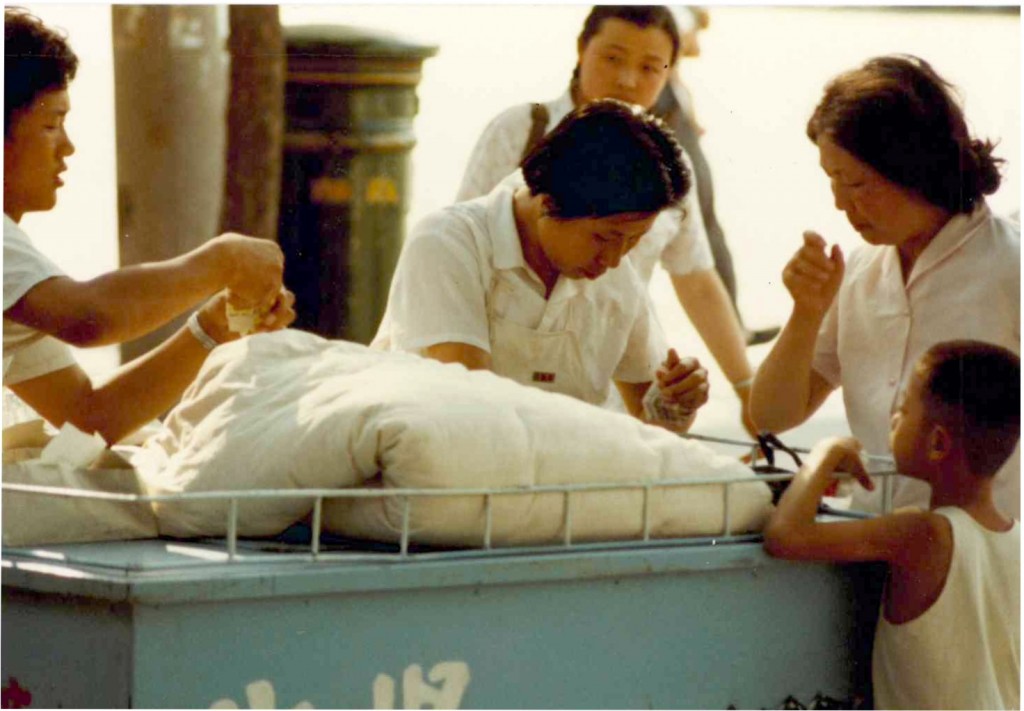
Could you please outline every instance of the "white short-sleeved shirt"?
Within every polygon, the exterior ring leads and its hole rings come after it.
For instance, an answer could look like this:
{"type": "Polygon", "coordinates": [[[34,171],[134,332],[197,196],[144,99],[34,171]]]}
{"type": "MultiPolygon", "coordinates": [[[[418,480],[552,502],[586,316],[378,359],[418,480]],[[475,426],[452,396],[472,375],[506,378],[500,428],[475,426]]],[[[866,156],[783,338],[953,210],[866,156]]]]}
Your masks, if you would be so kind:
{"type": "MultiPolygon", "coordinates": [[[[841,386],[850,429],[872,455],[891,456],[889,437],[891,415],[919,357],[934,344],[955,339],[972,339],[993,343],[1020,354],[1020,226],[992,214],[986,204],[981,204],[970,214],[954,216],[919,256],[905,285],[898,253],[892,246],[863,246],[851,253],[840,290],[819,331],[813,368],[833,386],[841,386]]],[[[996,476],[994,495],[1002,511],[1019,519],[1020,477],[1020,446],[996,476]]],[[[928,506],[929,486],[901,476],[894,481],[893,506],[928,506]]],[[[878,512],[882,486],[869,493],[857,487],[854,505],[878,512]]]]}
{"type": "MultiPolygon", "coordinates": [[[[47,374],[73,365],[75,361],[69,346],[56,338],[10,320],[5,317],[3,321],[3,381],[5,385],[17,383],[47,374]]],[[[3,308],[5,312],[37,284],[50,278],[65,275],[61,269],[33,246],[28,236],[10,217],[4,214],[3,278],[3,308]]]]}
{"type": "Polygon", "coordinates": [[[372,345],[376,348],[421,353],[429,346],[447,342],[466,343],[493,354],[490,315],[535,331],[551,333],[572,332],[580,348],[580,359],[595,390],[607,393],[612,380],[627,382],[650,382],[667,348],[645,289],[631,264],[626,260],[594,280],[559,278],[548,300],[543,283],[524,260],[513,213],[514,185],[502,184],[485,197],[452,205],[426,217],[411,232],[396,267],[383,320],[372,345]]]}
{"type": "Polygon", "coordinates": [[[876,708],[889,709],[1020,709],[1020,522],[1015,520],[1010,531],[996,532],[982,527],[965,510],[955,507],[941,507],[934,512],[950,520],[953,538],[953,551],[947,578],[940,594],[928,610],[915,619],[899,624],[891,623],[880,613],[873,649],[872,672],[876,708]]]}
{"type": "MultiPolygon", "coordinates": [[[[649,282],[655,266],[659,261],[669,274],[680,275],[713,269],[714,264],[699,205],[695,180],[679,207],[663,211],[650,229],[628,255],[645,284],[649,282]]],[[[485,195],[509,175],[517,171],[532,126],[531,104],[521,104],[506,110],[493,119],[481,135],[471,155],[456,199],[462,201],[485,195]]],[[[574,109],[569,91],[545,105],[550,117],[545,131],[549,131],[574,109]]],[[[692,174],[692,164],[684,151],[684,158],[692,174]]]]}

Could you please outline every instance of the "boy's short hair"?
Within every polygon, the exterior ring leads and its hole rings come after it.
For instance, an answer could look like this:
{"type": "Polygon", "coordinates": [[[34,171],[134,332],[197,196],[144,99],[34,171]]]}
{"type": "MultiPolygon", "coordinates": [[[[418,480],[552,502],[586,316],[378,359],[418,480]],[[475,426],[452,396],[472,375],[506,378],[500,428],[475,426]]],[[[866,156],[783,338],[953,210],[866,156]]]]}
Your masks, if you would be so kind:
{"type": "Polygon", "coordinates": [[[68,44],[65,36],[45,26],[41,20],[22,8],[5,8],[5,85],[4,118],[5,138],[10,134],[12,116],[18,111],[31,106],[39,94],[49,90],[66,88],[75,75],[79,60],[68,44]]]}
{"type": "Polygon", "coordinates": [[[922,379],[924,403],[928,417],[947,426],[953,436],[958,438],[973,474],[986,477],[994,475],[1014,451],[1020,435],[1020,357],[1005,348],[975,340],[958,340],[938,344],[929,349],[918,362],[917,369],[922,379]]]}
{"type": "Polygon", "coordinates": [[[641,108],[613,99],[605,99],[589,103],[568,115],[530,151],[521,164],[525,181],[533,195],[546,195],[549,199],[547,207],[551,216],[562,219],[598,218],[627,213],[656,213],[679,202],[690,189],[691,180],[680,145],[661,121],[641,108]]]}

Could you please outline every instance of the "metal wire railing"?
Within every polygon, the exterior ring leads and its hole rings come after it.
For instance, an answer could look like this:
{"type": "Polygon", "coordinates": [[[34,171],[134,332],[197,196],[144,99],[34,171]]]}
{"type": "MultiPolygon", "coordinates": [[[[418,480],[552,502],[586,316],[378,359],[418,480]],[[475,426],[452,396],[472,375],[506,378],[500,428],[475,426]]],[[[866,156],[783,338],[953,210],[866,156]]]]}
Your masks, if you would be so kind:
{"type": "MultiPolygon", "coordinates": [[[[387,488],[217,490],[168,494],[138,494],[84,490],[72,488],[3,482],[3,492],[64,498],[89,499],[138,505],[223,500],[228,501],[224,536],[228,562],[238,561],[239,504],[244,501],[274,499],[312,499],[309,553],[314,561],[322,558],[323,504],[328,499],[364,499],[375,498],[399,500],[401,507],[401,525],[397,553],[400,558],[410,557],[412,508],[415,499],[473,496],[483,496],[484,522],[481,544],[483,550],[493,550],[494,502],[495,497],[549,494],[559,494],[564,497],[562,517],[562,547],[573,547],[574,497],[584,493],[638,490],[642,492],[641,542],[648,543],[652,540],[652,493],[660,489],[705,486],[721,486],[723,506],[722,538],[714,537],[713,542],[733,539],[732,490],[734,486],[762,482],[789,481],[795,474],[787,472],[728,478],[716,477],[674,478],[651,481],[601,482],[493,487],[429,488],[387,488]]],[[[758,445],[748,442],[688,433],[686,438],[700,441],[749,448],[752,457],[756,457],[758,445]]],[[[895,471],[881,471],[871,473],[884,479],[883,512],[891,511],[891,478],[895,471]]],[[[890,458],[869,457],[877,463],[892,465],[890,458]]],[[[795,452],[805,453],[809,450],[793,448],[795,452]]]]}

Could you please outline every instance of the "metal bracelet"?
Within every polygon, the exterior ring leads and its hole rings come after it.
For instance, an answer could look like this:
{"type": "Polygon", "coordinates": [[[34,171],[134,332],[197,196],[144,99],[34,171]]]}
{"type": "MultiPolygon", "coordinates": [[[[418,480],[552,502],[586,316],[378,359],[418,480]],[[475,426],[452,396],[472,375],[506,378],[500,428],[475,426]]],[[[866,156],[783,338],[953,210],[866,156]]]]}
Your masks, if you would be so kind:
{"type": "Polygon", "coordinates": [[[211,351],[220,344],[212,337],[207,333],[198,320],[198,312],[193,312],[187,320],[187,328],[196,339],[206,350],[211,351]]]}

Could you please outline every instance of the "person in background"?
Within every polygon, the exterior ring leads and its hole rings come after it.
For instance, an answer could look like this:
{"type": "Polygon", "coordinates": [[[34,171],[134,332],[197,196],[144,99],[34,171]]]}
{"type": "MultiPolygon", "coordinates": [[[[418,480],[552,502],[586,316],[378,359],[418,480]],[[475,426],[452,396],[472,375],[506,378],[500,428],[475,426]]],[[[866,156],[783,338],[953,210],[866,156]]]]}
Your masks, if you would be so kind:
{"type": "MultiPolygon", "coordinates": [[[[808,136],[818,147],[821,166],[830,181],[835,203],[866,243],[852,253],[847,264],[839,246],[828,247],[822,235],[805,231],[801,247],[783,270],[783,282],[794,300],[791,316],[755,378],[750,411],[758,427],[780,433],[807,420],[834,389],[841,386],[850,429],[871,455],[886,456],[890,453],[887,423],[896,403],[899,384],[906,381],[916,359],[935,343],[957,337],[986,341],[1020,353],[1020,226],[991,212],[983,197],[999,188],[1000,177],[992,143],[972,138],[952,89],[924,60],[909,56],[877,57],[831,81],[807,125],[808,136]]],[[[1008,515],[1020,516],[1020,464],[1017,450],[994,478],[993,489],[996,504],[1008,515]]],[[[925,507],[929,497],[925,484],[899,476],[891,483],[892,505],[925,507]]],[[[882,510],[881,486],[870,491],[858,488],[853,493],[854,507],[875,512],[882,510]]]]}
{"type": "Polygon", "coordinates": [[[75,281],[35,248],[19,224],[26,213],[54,209],[67,158],[76,150],[64,127],[70,107],[68,88],[76,72],[78,59],[64,38],[24,10],[6,8],[5,13],[5,87],[3,322],[3,384],[55,427],[70,422],[82,431],[99,434],[111,445],[169,409],[186,389],[214,345],[238,337],[227,329],[226,303],[264,313],[260,330],[285,328],[294,318],[292,294],[282,287],[283,255],[275,243],[234,234],[221,235],[180,258],[119,269],[87,281],[75,281]],[[153,351],[121,367],[103,383],[95,386],[75,361],[67,344],[83,347],[122,343],[150,332],[205,301],[184,327],[153,351]]]}
{"type": "MultiPolygon", "coordinates": [[[[696,184],[696,196],[717,273],[726,289],[741,325],[743,321],[738,308],[736,278],[731,254],[726,241],[724,231],[715,213],[713,180],[710,166],[703,152],[700,140],[705,131],[697,121],[692,95],[682,78],[680,70],[681,62],[677,62],[665,86],[652,109],[655,114],[663,118],[671,129],[691,160],[696,184]]],[[[679,30],[682,57],[696,57],[700,56],[699,31],[708,27],[710,20],[707,9],[699,6],[672,6],[679,30]]],[[[752,330],[744,327],[744,336],[748,346],[764,344],[771,341],[780,331],[778,325],[766,328],[752,330]]]]}
{"type": "Polygon", "coordinates": [[[612,99],[589,103],[568,115],[532,149],[521,165],[525,184],[502,182],[486,196],[450,206],[421,220],[406,242],[396,268],[383,321],[371,346],[388,350],[408,351],[475,369],[487,369],[526,385],[564,394],[598,405],[606,400],[614,380],[631,415],[672,421],[676,429],[687,430],[708,392],[706,372],[693,358],[679,359],[673,349],[658,368],[667,349],[642,280],[626,256],[643,239],[661,213],[679,203],[691,186],[680,148],[660,121],[636,106],[612,99]],[[644,397],[652,395],[676,416],[668,417],[652,402],[645,410],[644,397]]]}
{"type": "Polygon", "coordinates": [[[873,649],[872,670],[875,708],[936,709],[1016,709],[1020,703],[1020,524],[1002,514],[993,501],[993,477],[1018,445],[1020,426],[1020,358],[1008,349],[976,341],[953,341],[931,346],[915,365],[890,430],[891,447],[899,470],[930,487],[929,510],[846,522],[815,522],[818,503],[838,472],[849,472],[866,488],[875,486],[860,460],[860,444],[853,438],[835,438],[819,442],[786,491],[764,532],[766,552],[782,558],[839,562],[884,561],[889,566],[873,649]]]}
{"type": "MultiPolygon", "coordinates": [[[[503,111],[485,128],[472,152],[456,199],[462,201],[485,195],[515,170],[528,151],[569,112],[594,100],[612,98],[650,109],[661,94],[680,53],[680,37],[672,13],[664,6],[595,6],[588,15],[577,41],[578,62],[567,91],[561,97],[543,104],[520,104],[503,111]]],[[[696,189],[691,189],[679,208],[665,211],[629,256],[647,288],[657,261],[667,270],[680,303],[739,397],[744,427],[753,434],[753,428],[745,411],[753,370],[746,356],[744,335],[726,289],[716,271],[705,232],[696,189]]]]}

